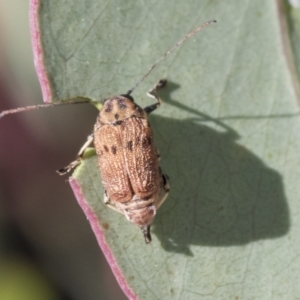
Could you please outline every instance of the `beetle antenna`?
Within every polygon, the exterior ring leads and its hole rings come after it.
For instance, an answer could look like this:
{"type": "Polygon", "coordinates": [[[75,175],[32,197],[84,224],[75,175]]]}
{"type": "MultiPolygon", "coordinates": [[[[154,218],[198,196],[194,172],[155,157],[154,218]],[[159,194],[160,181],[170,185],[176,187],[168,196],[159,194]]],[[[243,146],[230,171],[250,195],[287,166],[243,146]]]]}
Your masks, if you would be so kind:
{"type": "Polygon", "coordinates": [[[189,38],[191,37],[201,30],[209,25],[213,24],[217,22],[216,20],[211,20],[204,23],[185,36],[174,45],[159,58],[151,67],[148,71],[136,84],[136,85],[127,92],[126,95],[130,95],[148,76],[157,65],[168,55],[172,52],[185,41],[189,38]]]}
{"type": "Polygon", "coordinates": [[[57,103],[50,103],[34,105],[23,107],[7,110],[1,112],[0,115],[0,119],[5,116],[11,114],[19,113],[20,112],[38,109],[43,108],[48,108],[61,105],[74,104],[90,103],[92,101],[88,100],[83,100],[79,101],[72,101],[57,103]]]}
{"type": "MultiPolygon", "coordinates": [[[[168,55],[172,52],[185,41],[207,26],[213,24],[217,22],[216,20],[211,20],[204,23],[189,33],[180,40],[167,51],[156,61],[142,78],[137,82],[135,86],[128,91],[125,95],[128,96],[143,82],[157,65],[168,55]]],[[[0,119],[5,116],[11,114],[19,113],[20,112],[38,109],[43,108],[47,108],[61,105],[74,104],[90,103],[92,101],[88,100],[83,100],[79,101],[72,101],[56,103],[50,103],[44,104],[34,105],[7,110],[1,112],[0,115],[0,119]]]]}

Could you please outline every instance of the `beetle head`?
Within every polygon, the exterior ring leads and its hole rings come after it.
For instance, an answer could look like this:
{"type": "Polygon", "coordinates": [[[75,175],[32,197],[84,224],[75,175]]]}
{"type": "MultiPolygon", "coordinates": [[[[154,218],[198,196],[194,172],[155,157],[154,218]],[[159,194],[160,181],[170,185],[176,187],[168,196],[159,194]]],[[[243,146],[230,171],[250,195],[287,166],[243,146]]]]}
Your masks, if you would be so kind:
{"type": "Polygon", "coordinates": [[[134,99],[129,95],[120,95],[104,100],[102,109],[100,110],[99,121],[103,124],[112,124],[116,125],[121,124],[123,120],[134,116],[142,118],[146,118],[146,113],[141,107],[134,103],[134,99]]]}

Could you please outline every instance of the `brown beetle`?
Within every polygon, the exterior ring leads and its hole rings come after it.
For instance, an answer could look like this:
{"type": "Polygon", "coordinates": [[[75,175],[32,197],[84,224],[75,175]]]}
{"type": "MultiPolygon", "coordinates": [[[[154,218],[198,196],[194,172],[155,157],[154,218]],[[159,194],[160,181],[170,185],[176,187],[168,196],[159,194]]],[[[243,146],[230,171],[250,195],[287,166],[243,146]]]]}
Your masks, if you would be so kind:
{"type": "MultiPolygon", "coordinates": [[[[94,130],[80,150],[75,161],[71,162],[68,166],[58,171],[59,175],[64,175],[79,164],[87,147],[93,142],[97,153],[98,163],[102,178],[102,182],[105,189],[104,202],[113,209],[125,215],[129,221],[137,225],[141,228],[146,243],[151,242],[150,225],[158,209],[168,196],[169,188],[167,176],[163,174],[159,166],[159,155],[153,141],[153,134],[146,116],[160,106],[161,101],[156,91],[166,85],[166,80],[160,80],[156,86],[147,94],[158,101],[143,109],[135,103],[131,94],[144,80],[156,66],[162,60],[182,43],[186,40],[205,27],[216,22],[214,19],[201,25],[184,37],[158,59],[144,76],[138,81],[134,87],[125,94],[113,97],[102,101],[102,106],[95,125],[94,130]]],[[[0,118],[6,115],[34,109],[51,107],[61,105],[69,104],[86,103],[91,101],[85,100],[83,101],[73,101],[36,105],[4,111],[0,114],[0,118]]]]}
{"type": "Polygon", "coordinates": [[[161,100],[156,93],[157,89],[162,87],[166,84],[166,80],[160,80],[153,90],[148,93],[148,95],[157,99],[156,103],[143,109],[135,103],[133,98],[129,95],[123,95],[117,96],[104,100],[92,134],[79,152],[76,160],[72,162],[66,167],[58,171],[61,176],[68,172],[80,162],[86,148],[93,142],[95,147],[103,185],[105,190],[104,201],[111,208],[125,215],[129,221],[139,226],[143,233],[146,243],[151,242],[150,226],[155,216],[157,210],[167,197],[169,192],[167,176],[162,173],[158,163],[159,155],[157,150],[153,142],[153,134],[149,123],[146,116],[160,106],[161,100]]]}

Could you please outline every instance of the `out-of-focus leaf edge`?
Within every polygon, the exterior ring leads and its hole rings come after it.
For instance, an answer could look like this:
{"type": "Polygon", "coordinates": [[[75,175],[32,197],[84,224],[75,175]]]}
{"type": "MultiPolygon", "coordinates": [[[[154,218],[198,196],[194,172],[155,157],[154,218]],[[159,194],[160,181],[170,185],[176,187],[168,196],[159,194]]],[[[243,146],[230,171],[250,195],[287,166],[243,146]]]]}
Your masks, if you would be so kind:
{"type": "MultiPolygon", "coordinates": [[[[69,181],[78,202],[83,211],[90,223],[99,245],[109,264],[122,290],[129,299],[135,300],[137,297],[129,287],[125,278],[121,272],[115,258],[112,253],[105,240],[103,232],[98,225],[98,219],[86,202],[81,191],[79,184],[72,176],[69,181]]],[[[43,58],[43,52],[41,42],[41,33],[39,29],[38,11],[40,4],[40,0],[30,0],[30,10],[29,12],[31,37],[35,67],[42,91],[43,99],[44,103],[50,103],[52,98],[51,90],[46,71],[44,67],[43,58]]]]}
{"type": "Polygon", "coordinates": [[[88,205],[85,200],[80,187],[78,183],[75,178],[70,177],[69,182],[79,205],[83,211],[91,225],[93,231],[98,243],[110,266],[121,288],[125,294],[129,299],[134,300],[139,299],[133,292],[128,285],[126,279],[122,273],[112,252],[106,242],[105,237],[103,231],[98,224],[98,220],[96,216],[92,210],[88,205]]]}
{"type": "Polygon", "coordinates": [[[31,39],[32,45],[33,50],[34,62],[35,67],[42,91],[43,99],[44,102],[47,103],[51,102],[52,96],[50,86],[43,62],[43,52],[41,42],[41,34],[39,29],[39,25],[38,14],[40,4],[40,0],[30,0],[29,12],[30,24],[31,39]]]}

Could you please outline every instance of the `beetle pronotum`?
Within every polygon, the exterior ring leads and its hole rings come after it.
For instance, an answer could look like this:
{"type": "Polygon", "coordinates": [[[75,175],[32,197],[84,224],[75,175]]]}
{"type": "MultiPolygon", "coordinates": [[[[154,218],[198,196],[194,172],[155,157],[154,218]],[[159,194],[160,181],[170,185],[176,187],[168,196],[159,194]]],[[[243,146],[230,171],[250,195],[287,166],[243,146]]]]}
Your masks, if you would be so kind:
{"type": "MultiPolygon", "coordinates": [[[[150,226],[158,209],[168,196],[169,188],[167,176],[163,174],[159,166],[159,154],[153,142],[153,134],[147,116],[161,105],[161,100],[156,91],[166,85],[166,80],[161,80],[147,95],[156,99],[155,103],[143,109],[135,103],[131,95],[134,90],[139,86],[157,65],[161,61],[182,43],[205,27],[217,21],[213,20],[203,24],[185,36],[159,58],[136,84],[125,94],[102,100],[102,105],[93,132],[82,147],[77,155],[76,159],[64,168],[57,171],[60,175],[64,175],[79,164],[87,147],[93,142],[95,147],[104,190],[104,202],[111,208],[125,215],[128,220],[141,228],[146,243],[151,242],[150,226]]],[[[35,105],[3,111],[0,115],[0,118],[6,115],[35,109],[51,107],[60,105],[86,103],[90,102],[88,99],[83,101],[73,101],[35,105]]]]}

